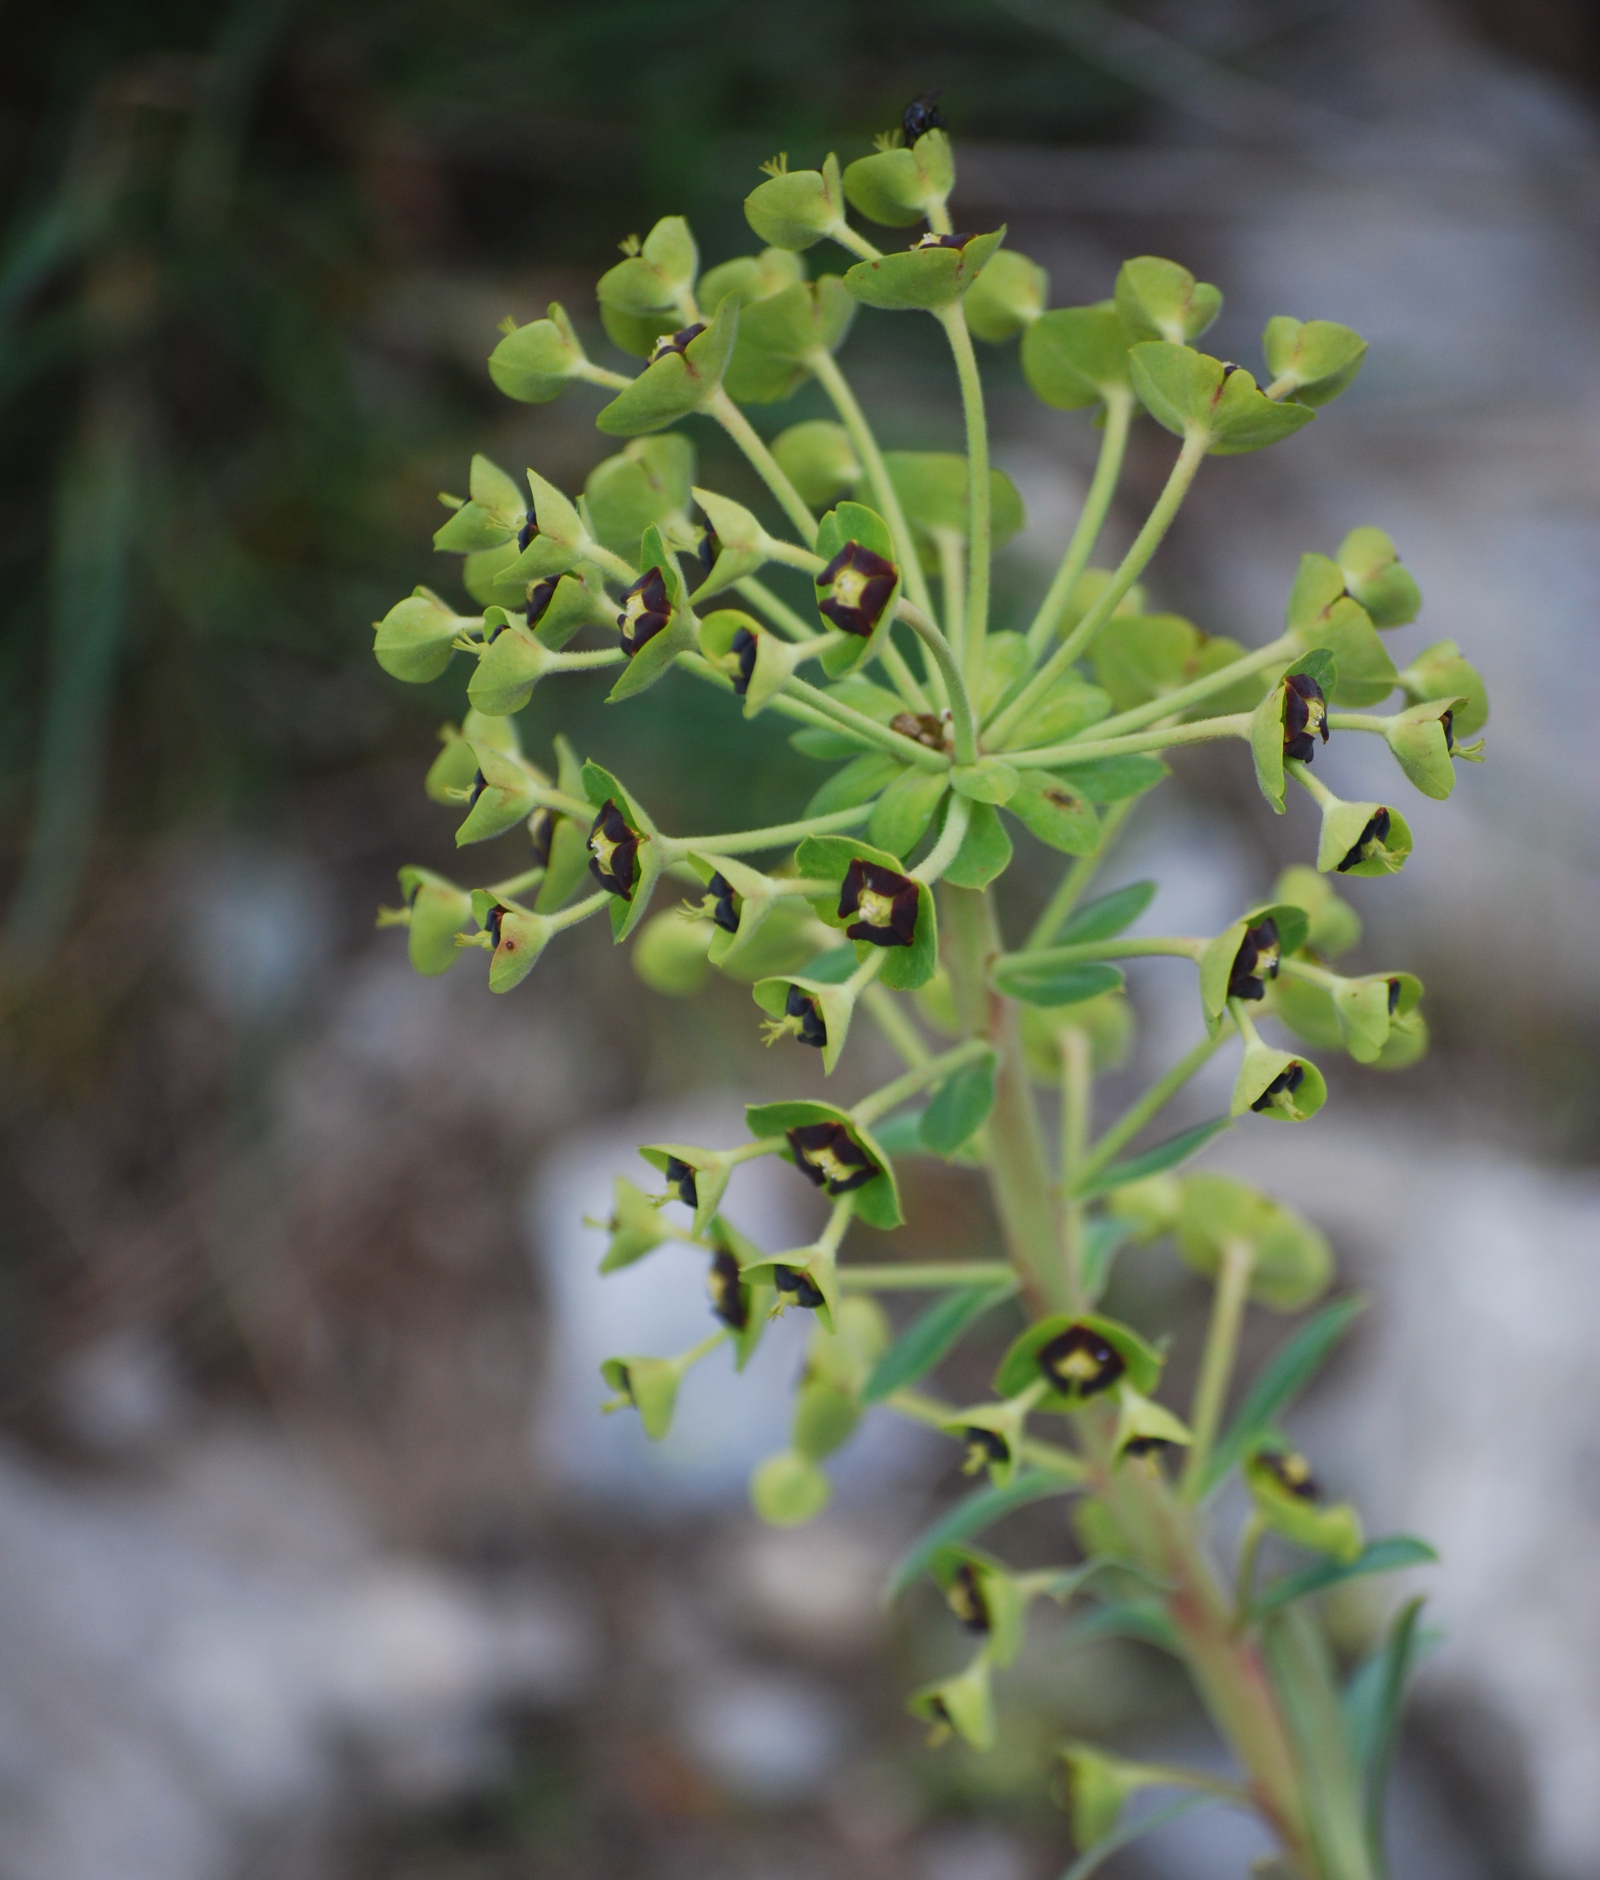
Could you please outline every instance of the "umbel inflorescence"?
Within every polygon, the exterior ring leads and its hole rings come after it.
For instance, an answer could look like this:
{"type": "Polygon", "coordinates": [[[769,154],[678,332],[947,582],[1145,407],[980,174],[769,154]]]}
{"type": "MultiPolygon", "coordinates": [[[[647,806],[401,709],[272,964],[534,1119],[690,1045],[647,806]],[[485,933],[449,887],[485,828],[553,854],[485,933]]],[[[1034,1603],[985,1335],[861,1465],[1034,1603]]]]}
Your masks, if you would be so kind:
{"type": "Polygon", "coordinates": [[[427,775],[428,795],[462,809],[461,846],[526,830],[532,850],[508,877],[471,890],[419,867],[402,871],[411,961],[430,974],[483,947],[493,992],[517,986],[558,933],[602,916],[658,989],[690,990],[710,969],[749,982],[769,1039],[835,1067],[862,1012],[905,1061],[905,1073],[854,1105],[795,1099],[751,1106],[742,1144],[644,1146],[665,1192],[652,1196],[619,1177],[604,1271],[676,1242],[703,1252],[712,1330],[690,1352],[616,1356],[604,1376],[653,1438],[667,1432],[684,1372],[724,1345],[742,1369],[774,1311],[801,1309],[814,1321],[789,1447],[755,1472],[753,1502],[769,1522],[802,1523],[829,1499],[823,1463],[875,1403],[948,1433],[984,1483],[910,1553],[893,1590],[930,1575],[977,1646],[967,1666],[910,1700],[936,1732],[984,1750],[996,1731],[991,1677],[1020,1653],[1030,1601],[1084,1602],[1095,1632],[1133,1635],[1181,1658],[1240,1767],[1237,1780],[1127,1761],[1084,1742],[1062,1748],[1080,1876],[1133,1834],[1123,1803],[1142,1787],[1256,1810],[1279,1841],[1278,1872],[1325,1880],[1382,1874],[1381,1796],[1419,1602],[1404,1606],[1368,1663],[1341,1687],[1314,1602],[1333,1583],[1431,1559],[1407,1536],[1367,1543],[1353,1507],[1328,1501],[1277,1423],[1360,1306],[1340,1299],[1304,1320],[1228,1416],[1238,1335],[1247,1306],[1301,1312],[1332,1283],[1328,1245],[1296,1211],[1228,1177],[1177,1171],[1237,1118],[1304,1122],[1324,1104],[1325,1080],[1302,1045],[1400,1069],[1427,1043],[1415,977],[1334,968],[1361,930],[1333,883],[1403,867],[1413,840],[1398,802],[1343,801],[1322,779],[1345,736],[1381,736],[1398,760],[1397,784],[1442,799],[1488,710],[1482,681],[1448,640],[1396,662],[1388,635],[1416,617],[1421,596],[1385,534],[1365,526],[1300,561],[1281,634],[1253,650],[1146,607],[1139,580],[1206,459],[1284,444],[1355,379],[1365,342],[1337,323],[1270,320],[1262,379],[1198,348],[1222,296],[1170,260],[1128,261],[1105,302],[1049,310],[1046,274],[994,232],[952,231],[953,159],[929,99],[872,156],[801,171],[776,158],[745,206],[762,249],[702,272],[688,225],[665,218],[598,281],[600,320],[634,373],[592,363],[564,311],[507,331],[488,362],[499,389],[527,403],[601,387],[600,431],[631,440],[571,497],[530,469],[525,486],[480,456],[434,545],[462,557],[471,613],[422,588],[377,624],[376,657],[397,679],[432,681],[458,653],[472,663],[468,711],[427,775]],[[516,718],[541,680],[602,671],[625,712],[671,709],[670,668],[831,768],[791,823],[715,834],[669,834],[649,813],[649,779],[614,775],[558,739],[548,768],[523,753],[516,718]],[[1154,885],[1084,898],[1128,814],[1167,777],[1165,750],[1232,739],[1277,813],[1292,782],[1321,808],[1318,850],[1218,935],[1131,936],[1154,885]],[[990,461],[974,339],[1020,345],[1026,381],[1049,407],[1091,412],[1101,427],[1098,467],[1055,577],[1026,626],[990,624],[991,558],[1023,522],[1017,491],[990,461]],[[835,358],[861,306],[936,319],[948,339],[966,425],[966,456],[883,450],[835,358]],[[1198,1387],[1184,1414],[1160,1401],[1164,1350],[1097,1309],[1120,1245],[1162,1238],[1216,1289],[1198,1387]],[[986,1172],[1004,1244],[964,1264],[841,1260],[848,1228],[896,1229],[902,1164],[937,1155],[986,1172]],[[1145,1095],[1095,1133],[1094,1074],[1119,1062],[1131,1024],[1118,959],[1186,959],[1198,975],[1197,1035],[1145,1095]],[[722,1209],[734,1167],[783,1157],[832,1204],[811,1245],[762,1249],[722,1209]],[[1179,440],[1165,488],[1118,566],[1093,565],[1133,421],[1144,415],[1179,440]],[[1009,1510],[1047,1496],[1072,1497],[1077,1562],[1021,1574],[973,1543],[1009,1510]],[[1001,1307],[1027,1316],[982,1403],[950,1404],[919,1386],[974,1324],[1001,1307]],[[1067,863],[1031,933],[1003,935],[989,888],[1012,863],[1016,825],[1067,863]],[[1215,1052],[1242,1045],[1229,1114],[1140,1151],[1147,1126],[1215,1052]],[[774,499],[764,516],[694,481],[689,421],[710,419],[735,440],[774,499]],[[745,408],[778,404],[814,378],[837,414],[761,439],[745,408]],[[1251,1510],[1225,1582],[1209,1511],[1236,1474],[1251,1510]],[[938,1296],[896,1339],[876,1295],[915,1287],[938,1296]],[[848,222],[847,207],[887,228],[925,231],[884,251],[848,222]],[[1060,1145],[1046,1147],[1038,1085],[1059,1091],[1060,1145]],[[850,258],[844,272],[809,272],[801,256],[827,242],[850,258]]]}

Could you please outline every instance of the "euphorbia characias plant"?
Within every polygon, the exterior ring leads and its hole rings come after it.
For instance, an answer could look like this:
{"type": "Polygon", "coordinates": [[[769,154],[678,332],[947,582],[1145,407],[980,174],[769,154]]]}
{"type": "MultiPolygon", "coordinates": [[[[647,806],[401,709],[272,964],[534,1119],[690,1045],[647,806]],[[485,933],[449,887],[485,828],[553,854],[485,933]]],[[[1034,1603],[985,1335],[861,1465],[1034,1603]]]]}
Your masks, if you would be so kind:
{"type": "Polygon", "coordinates": [[[948,1435],[977,1483],[901,1563],[892,1592],[930,1578],[975,1646],[966,1664],[909,1700],[935,1733],[986,1750],[996,1733],[995,1674],[1023,1652],[1031,1602],[1080,1603],[1094,1631],[1152,1642],[1182,1661],[1237,1766],[1229,1778],[1065,1743],[1061,1760],[1080,1877],[1151,1821],[1211,1802],[1256,1811],[1280,1849],[1259,1871],[1306,1880],[1380,1880],[1383,1794],[1418,1603],[1403,1605],[1369,1662],[1341,1677],[1316,1600],[1337,1583],[1431,1560],[1411,1537],[1367,1540],[1354,1507],[1330,1501],[1278,1423],[1358,1310],[1346,1296],[1305,1317],[1247,1389],[1233,1375],[1245,1313],[1305,1314],[1334,1280],[1328,1244],[1295,1209],[1223,1174],[1181,1172],[1223,1130],[1312,1120],[1328,1093],[1308,1048],[1398,1070],[1427,1046],[1415,977],[1335,969],[1361,932],[1336,883],[1398,871],[1412,848],[1404,792],[1444,798],[1488,708],[1482,681],[1449,640],[1395,660],[1388,635],[1415,619],[1421,595],[1386,534],[1363,525],[1298,566],[1281,634],[1251,649],[1148,606],[1141,580],[1195,478],[1216,458],[1285,445],[1356,377],[1365,342],[1332,321],[1270,320],[1260,376],[1202,349],[1223,297],[1171,260],[1134,258],[1096,305],[1050,309],[1046,273],[991,231],[951,229],[952,150],[928,98],[870,156],[802,171],[777,158],[745,204],[761,249],[704,271],[686,222],[663,220],[598,282],[601,323],[634,372],[592,363],[564,310],[504,332],[488,371],[507,396],[533,404],[599,387],[599,431],[628,441],[573,494],[477,458],[435,546],[463,556],[464,609],[422,588],[377,624],[376,657],[397,679],[430,681],[458,654],[473,664],[465,721],[446,728],[427,793],[462,810],[461,845],[527,832],[532,848],[506,876],[472,890],[419,867],[401,873],[413,965],[429,974],[482,947],[493,992],[511,991],[560,932],[603,916],[652,986],[687,992],[714,970],[748,983],[768,1040],[835,1068],[863,1017],[904,1061],[904,1073],[855,1103],[792,1099],[752,1105],[742,1143],[644,1145],[660,1194],[618,1177],[605,1271],[678,1243],[702,1252],[709,1335],[686,1353],[619,1353],[603,1367],[614,1403],[664,1435],[684,1373],[726,1345],[742,1369],[776,1312],[811,1316],[790,1444],[754,1472],[755,1509],[779,1526],[808,1521],[830,1498],[825,1462],[875,1404],[948,1435]],[[830,769],[786,824],[703,834],[668,832],[650,813],[651,779],[585,762],[564,738],[543,763],[523,750],[516,717],[539,682],[564,674],[608,683],[620,716],[673,710],[674,686],[704,684],[830,769]],[[1168,777],[1165,751],[1231,739],[1277,814],[1292,784],[1320,806],[1318,849],[1217,935],[1133,935],[1155,884],[1089,893],[1129,814],[1168,777]],[[1023,520],[1016,489],[991,464],[975,339],[1020,345],[1024,376],[1046,405],[1099,423],[1099,462],[1059,568],[1029,620],[991,620],[992,557],[1023,520]],[[948,341],[966,432],[964,456],[884,449],[835,357],[860,307],[937,321],[948,341]],[[1161,1345],[1100,1309],[1120,1246],[1163,1239],[1215,1292],[1193,1401],[1170,1401],[1161,1345]],[[984,1171],[1000,1237],[962,1262],[872,1259],[922,1155],[984,1171]],[[1119,961],[1153,955],[1196,974],[1195,1025],[1149,1090],[1115,1117],[1098,1113],[1095,1076],[1120,1061],[1131,1023],[1119,961]],[[724,1205],[734,1168],[757,1157],[783,1158],[827,1203],[818,1237],[795,1249],[754,1245],[724,1205]],[[1094,560],[1136,419],[1177,440],[1164,488],[1117,566],[1094,560]],[[1004,1514],[1049,1496],[1071,1500],[1075,1559],[1022,1573],[976,1543],[1004,1514]],[[942,1401],[923,1382],[971,1329],[1002,1306],[1027,1318],[980,1403],[942,1401]],[[761,513],[694,482],[694,424],[723,428],[771,493],[761,513]],[[1228,1113],[1144,1147],[1170,1101],[1220,1051],[1239,1062],[1228,1113]],[[1028,869],[1064,858],[1030,932],[1004,933],[992,895],[1021,825],[1028,869]],[[1386,801],[1344,801],[1325,782],[1344,739],[1381,736],[1399,761],[1386,801]],[[762,440],[746,411],[779,403],[814,379],[836,413],[762,440]],[[1250,1512],[1237,1537],[1217,1530],[1217,1492],[1236,1477],[1250,1512]],[[918,1289],[935,1297],[896,1337],[879,1297],[918,1289]],[[920,234],[881,248],[849,216],[920,234]],[[1125,1806],[1143,1788],[1179,1791],[1152,1816],[1125,1806]]]}

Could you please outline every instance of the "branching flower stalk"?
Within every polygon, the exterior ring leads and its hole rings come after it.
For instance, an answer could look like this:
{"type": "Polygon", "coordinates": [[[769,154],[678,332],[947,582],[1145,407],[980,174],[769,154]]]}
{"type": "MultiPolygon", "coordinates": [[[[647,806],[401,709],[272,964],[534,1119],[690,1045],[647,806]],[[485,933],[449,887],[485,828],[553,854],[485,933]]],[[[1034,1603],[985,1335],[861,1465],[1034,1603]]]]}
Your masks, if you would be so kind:
{"type": "Polygon", "coordinates": [[[1305,1044],[1400,1070],[1427,1046],[1415,977],[1335,970],[1361,932],[1334,879],[1394,873],[1412,846],[1396,804],[1343,801],[1323,779],[1330,736],[1383,736],[1410,786],[1442,799],[1488,710],[1482,681],[1448,640],[1396,666],[1384,636],[1415,618],[1421,597],[1385,534],[1365,526],[1299,564],[1281,631],[1253,650],[1146,606],[1141,583],[1191,486],[1216,458],[1283,444],[1355,378],[1365,343],[1339,324],[1274,318],[1264,333],[1265,382],[1198,349],[1222,296],[1176,263],[1145,256],[1124,264],[1107,302],[1050,310],[1045,273],[993,233],[951,232],[952,150],[925,99],[872,156],[798,172],[778,158],[745,206],[764,248],[703,271],[687,224],[668,217],[598,282],[600,320],[636,373],[591,364],[565,311],[505,331],[488,371],[507,396],[537,405],[579,386],[605,390],[598,430],[628,441],[571,497],[530,469],[526,485],[479,457],[434,544],[460,556],[473,613],[421,588],[377,624],[376,657],[396,679],[425,683],[466,658],[468,713],[446,729],[426,790],[462,812],[458,844],[524,835],[533,852],[484,889],[411,866],[384,924],[406,925],[416,969],[438,974],[471,947],[488,951],[490,990],[511,991],[560,932],[603,915],[655,990],[688,993],[713,970],[748,983],[771,1040],[839,1064],[859,1006],[905,1063],[905,1073],[851,1105],[797,1098],[751,1105],[745,1143],[644,1145],[662,1192],[618,1178],[604,1271],[677,1243],[703,1252],[718,1334],[681,1354],[620,1354],[603,1368],[618,1404],[664,1435],[684,1373],[726,1349],[742,1369],[775,1313],[804,1311],[813,1323],[790,1445],[754,1473],[754,1507],[779,1526],[810,1520],[830,1499],[825,1463],[874,1404],[945,1432],[986,1480],[909,1553],[892,1591],[930,1578],[978,1644],[970,1662],[909,1700],[934,1733],[985,1751],[995,1736],[995,1678],[1023,1652],[1028,1605],[1043,1595],[1182,1660],[1239,1769],[1237,1781],[1062,1745],[1078,1880],[1138,1830],[1123,1808],[1144,1787],[1254,1810],[1278,1840],[1273,1872],[1300,1880],[1381,1880],[1387,1747],[1416,1632],[1416,1600],[1402,1608],[1368,1665],[1343,1682],[1316,1606],[1329,1586],[1433,1558],[1404,1535],[1367,1543],[1354,1508],[1325,1496],[1279,1422],[1360,1305],[1324,1303],[1241,1394],[1234,1371],[1248,1312],[1304,1313],[1334,1282],[1328,1243],[1291,1206],[1190,1163],[1225,1129],[1310,1120],[1327,1091],[1305,1044]],[[590,684],[602,670],[620,714],[670,710],[684,679],[707,683],[831,769],[793,820],[764,829],[675,836],[651,817],[648,779],[618,775],[558,739],[548,768],[523,751],[517,715],[546,678],[590,684]],[[1209,741],[1244,745],[1273,812],[1295,780],[1322,812],[1318,852],[1215,936],[1141,931],[1155,883],[1087,896],[1131,812],[1170,775],[1162,754],[1209,741]],[[1082,514],[1030,622],[991,618],[993,558],[1023,521],[1016,489],[992,467],[975,342],[1021,342],[1023,373],[1045,405],[1099,414],[1103,443],[1082,514]],[[968,446],[963,456],[884,449],[835,357],[860,306],[937,320],[948,339],[968,446]],[[1162,1399],[1163,1347],[1101,1309],[1121,1246],[1164,1239],[1216,1292],[1195,1400],[1181,1411],[1162,1399]],[[987,1176],[1000,1238],[952,1261],[881,1257],[920,1155],[954,1160],[987,1176]],[[1132,1022],[1120,960],[1197,975],[1196,1031],[1173,1041],[1170,1066],[1117,1118],[1100,1115],[1095,1079],[1120,1061],[1132,1022]],[[757,1247],[725,1203],[737,1166],[779,1156],[830,1201],[827,1227],[804,1248],[757,1247]],[[1147,418],[1178,441],[1165,487],[1118,567],[1094,565],[1133,423],[1147,418]],[[975,1542],[1010,1510],[1049,1497],[1073,1498],[1074,1561],[1023,1575],[975,1542]],[[989,1313],[1026,1315],[981,1403],[942,1401],[925,1381],[989,1313]],[[694,482],[695,419],[708,417],[741,447],[773,501],[763,514],[694,482]],[[1160,1137],[1162,1114],[1220,1052],[1240,1053],[1227,1112],[1160,1137]],[[1043,912],[1021,940],[1003,934],[992,885],[1013,864],[1037,879],[1043,912]],[[838,415],[763,436],[750,419],[812,378],[838,415]],[[1252,1512],[1232,1549],[1211,1515],[1218,1489],[1237,1475],[1252,1512]],[[896,1336],[877,1296],[922,1291],[939,1296],[896,1336]],[[882,227],[927,231],[887,252],[850,225],[850,208],[882,227]],[[852,258],[844,272],[808,275],[801,255],[830,241],[852,258]]]}

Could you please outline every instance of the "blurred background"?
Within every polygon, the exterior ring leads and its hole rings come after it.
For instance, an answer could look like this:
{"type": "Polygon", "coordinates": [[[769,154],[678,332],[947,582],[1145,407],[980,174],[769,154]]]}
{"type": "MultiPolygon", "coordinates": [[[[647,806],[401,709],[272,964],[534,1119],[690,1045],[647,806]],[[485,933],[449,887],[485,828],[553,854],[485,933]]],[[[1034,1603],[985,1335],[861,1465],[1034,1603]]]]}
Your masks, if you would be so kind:
{"type": "MultiPolygon", "coordinates": [[[[370,623],[420,580],[458,591],[428,541],[473,449],[575,487],[608,450],[582,391],[546,408],[508,407],[484,373],[499,321],[562,299],[603,357],[591,285],[629,233],[686,212],[710,261],[754,248],[739,206],[765,156],[860,155],[914,95],[939,84],[958,152],[957,226],[1008,225],[1066,304],[1103,297],[1125,255],[1170,254],[1228,293],[1214,350],[1249,363],[1269,314],[1346,321],[1372,341],[1362,379],[1298,444],[1210,468],[1151,575],[1155,600],[1253,644],[1274,633],[1298,556],[1371,522],[1393,534],[1427,601],[1405,649],[1455,637],[1488,677],[1490,763],[1411,815],[1418,852],[1402,878],[1350,887],[1368,929],[1359,960],[1425,978],[1435,1049],[1403,1077],[1330,1071],[1333,1100],[1310,1132],[1235,1131],[1219,1161],[1290,1193],[1377,1303],[1295,1425],[1333,1488],[1440,1546],[1444,1568],[1418,1577],[1439,1632],[1413,1707],[1393,1816],[1405,1880],[1589,1880],[1600,1871],[1600,1380],[1591,1354],[1600,1308],[1600,762],[1591,701],[1600,588],[1600,17],[1582,0],[745,0],[420,0],[308,7],[285,0],[85,0],[9,15],[0,81],[0,607],[0,1873],[8,1880],[688,1880],[1050,1880],[1069,1857],[1048,1777],[1053,1744],[1092,1729],[1139,1753],[1205,1754],[1194,1708],[1159,1657],[1042,1621],[1008,1689],[996,1755],[926,1751],[902,1695],[963,1651],[931,1595],[880,1612],[886,1566],[961,1482],[948,1451],[871,1420],[841,1461],[835,1507],[794,1535],[761,1531],[743,1499],[749,1465],[783,1440],[796,1333],[782,1326],[742,1385],[699,1372],[664,1453],[598,1410],[600,1356],[700,1335],[699,1279],[666,1253],[597,1290],[595,1229],[640,1139],[733,1140],[741,1100],[795,1086],[792,1062],[763,1058],[742,987],[680,1005],[646,991],[609,948],[566,942],[512,998],[490,1000],[474,955],[443,980],[417,980],[374,915],[406,861],[455,871],[454,816],[419,787],[465,678],[403,688],[373,664],[370,623]]],[[[524,741],[536,753],[556,728],[642,785],[668,828],[778,820],[822,775],[684,680],[620,715],[580,681],[538,693],[524,741]]],[[[1159,873],[1163,930],[1214,931],[1315,841],[1308,807],[1274,821],[1237,765],[1197,759],[1139,815],[1108,883],[1159,873]]],[[[1033,402],[1010,350],[986,353],[997,447],[1031,514],[1001,576],[1002,625],[1042,591],[1093,462],[1088,424],[1033,402]]],[[[959,449],[955,393],[931,324],[862,315],[850,367],[887,444],[959,449]]],[[[1124,1880],[1241,1876],[1260,1846],[1220,1814],[1121,1857],[1124,1880]]],[[[917,1167],[908,1247],[970,1256],[991,1232],[982,1195],[957,1171],[917,1167]]],[[[1121,1302],[1192,1351],[1197,1293],[1167,1253],[1129,1259],[1121,1302]]],[[[1131,976],[1142,1025],[1130,1079],[1190,1042],[1190,997],[1159,972],[1131,976]]],[[[805,1198],[780,1170],[734,1194],[758,1239],[803,1227],[805,1198]]],[[[1171,450],[1141,426],[1111,547],[1130,539],[1171,450]]],[[[1060,1557],[1059,1515],[1021,1515],[997,1539],[1019,1560],[1060,1557]]],[[[996,1318],[943,1382],[976,1395],[1010,1329],[996,1318]]],[[[1352,1654],[1380,1625],[1392,1585],[1331,1615],[1352,1654]]],[[[1330,778],[1355,797],[1381,788],[1372,754],[1337,750],[1330,778]]],[[[709,428],[696,436],[706,481],[751,487],[709,428]]],[[[767,431],[822,412],[807,393],[754,414],[767,431]]],[[[1021,913],[1055,878],[1034,851],[1015,890],[1021,913]]]]}

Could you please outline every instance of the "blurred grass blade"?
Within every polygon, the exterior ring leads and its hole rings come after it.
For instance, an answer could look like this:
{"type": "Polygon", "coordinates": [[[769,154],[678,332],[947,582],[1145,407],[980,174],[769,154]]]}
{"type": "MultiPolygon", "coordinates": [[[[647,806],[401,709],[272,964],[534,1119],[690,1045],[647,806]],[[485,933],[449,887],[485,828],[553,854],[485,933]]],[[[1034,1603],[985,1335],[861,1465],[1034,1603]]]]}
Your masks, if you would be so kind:
{"type": "Polygon", "coordinates": [[[1013,1280],[999,1284],[969,1287],[950,1292],[926,1310],[904,1332],[878,1362],[863,1391],[862,1403],[877,1403],[896,1390],[915,1383],[937,1365],[976,1321],[997,1305],[1015,1295],[1017,1283],[1013,1280]]]}
{"type": "Polygon", "coordinates": [[[1218,1804],[1219,1798],[1207,1795],[1190,1795],[1122,1825],[1083,1853],[1061,1876],[1061,1880],[1087,1880],[1113,1855],[1148,1833],[1164,1827],[1201,1807],[1218,1804]]]}
{"type": "Polygon", "coordinates": [[[1230,1127],[1232,1119],[1224,1115],[1195,1126],[1137,1156],[1112,1165],[1090,1176],[1084,1186],[1073,1191],[1076,1199],[1090,1199],[1121,1186],[1170,1169],[1195,1155],[1215,1137],[1230,1127]]]}
{"type": "Polygon", "coordinates": [[[1353,1320],[1366,1308],[1367,1300],[1360,1294],[1330,1303],[1299,1328],[1262,1371],[1211,1455],[1200,1484],[1200,1494],[1209,1493],[1238,1462],[1254,1437],[1269,1427],[1316,1373],[1353,1320]]]}
{"type": "Polygon", "coordinates": [[[1347,1580],[1437,1562],[1439,1557],[1433,1548],[1414,1536],[1398,1535],[1372,1541],[1354,1561],[1341,1563],[1328,1558],[1270,1584],[1252,1603],[1251,1616],[1258,1619],[1286,1605],[1347,1580]]]}
{"type": "Polygon", "coordinates": [[[1037,1468],[1021,1474],[1014,1482],[1004,1488],[986,1487],[969,1496],[927,1529],[895,1567],[885,1592],[885,1604],[893,1603],[919,1578],[942,1549],[969,1539],[1013,1512],[1043,1498],[1079,1492],[1082,1484],[1037,1468]]]}
{"type": "Polygon", "coordinates": [[[1417,1626],[1424,1600],[1420,1595],[1407,1603],[1397,1614],[1381,1649],[1351,1678],[1343,1699],[1346,1733],[1363,1786],[1368,1853],[1375,1873],[1381,1878],[1389,1872],[1384,1844],[1385,1802],[1406,1684],[1427,1640],[1417,1626]]]}

